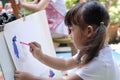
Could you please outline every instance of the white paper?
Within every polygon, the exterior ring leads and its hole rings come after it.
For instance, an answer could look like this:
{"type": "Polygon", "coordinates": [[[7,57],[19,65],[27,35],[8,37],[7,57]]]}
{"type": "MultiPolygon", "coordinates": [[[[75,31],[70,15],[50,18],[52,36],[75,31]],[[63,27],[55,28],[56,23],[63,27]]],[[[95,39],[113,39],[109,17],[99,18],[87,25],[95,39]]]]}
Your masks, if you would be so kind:
{"type": "Polygon", "coordinates": [[[4,32],[5,37],[8,47],[10,51],[10,53],[13,59],[13,61],[17,70],[25,71],[34,74],[32,75],[43,76],[48,77],[49,75],[49,70],[50,68],[46,66],[41,63],[36,59],[33,57],[29,50],[29,46],[24,45],[20,44],[21,41],[27,43],[29,43],[35,41],[41,44],[42,49],[43,53],[45,53],[51,56],[56,56],[55,54],[55,50],[53,45],[51,35],[50,33],[48,24],[46,16],[45,11],[41,11],[36,13],[35,13],[26,17],[25,18],[25,22],[22,18],[15,21],[9,23],[5,25],[4,32]],[[13,44],[12,40],[14,36],[16,36],[17,42],[16,42],[18,50],[19,50],[19,58],[17,57],[16,56],[14,52],[13,44]]]}
{"type": "Polygon", "coordinates": [[[14,80],[14,74],[15,68],[10,55],[9,52],[9,51],[6,44],[4,37],[3,32],[0,32],[0,64],[1,66],[0,67],[2,68],[2,72],[5,80],[14,80]]]}

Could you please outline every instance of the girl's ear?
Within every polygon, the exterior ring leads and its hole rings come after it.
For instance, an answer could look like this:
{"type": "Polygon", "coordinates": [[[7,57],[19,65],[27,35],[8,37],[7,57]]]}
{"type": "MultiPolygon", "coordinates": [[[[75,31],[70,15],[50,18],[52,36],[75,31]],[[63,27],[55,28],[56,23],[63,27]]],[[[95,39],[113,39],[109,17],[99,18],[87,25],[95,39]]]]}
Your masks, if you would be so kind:
{"type": "Polygon", "coordinates": [[[86,30],[87,36],[87,37],[91,37],[94,31],[93,26],[89,25],[86,30]]]}

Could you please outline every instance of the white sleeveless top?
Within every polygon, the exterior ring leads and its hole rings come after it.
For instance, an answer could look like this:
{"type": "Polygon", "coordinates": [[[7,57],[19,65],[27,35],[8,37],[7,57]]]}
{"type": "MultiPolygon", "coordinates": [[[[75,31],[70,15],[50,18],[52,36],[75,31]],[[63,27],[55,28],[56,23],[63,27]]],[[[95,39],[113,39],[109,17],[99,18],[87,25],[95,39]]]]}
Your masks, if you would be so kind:
{"type": "MultiPolygon", "coordinates": [[[[113,55],[112,56],[113,52],[113,51],[110,47],[106,47],[102,49],[101,49],[99,53],[99,56],[94,58],[90,63],[83,67],[78,69],[78,68],[73,69],[69,71],[69,70],[67,71],[69,76],[69,74],[74,74],[74,73],[81,77],[83,80],[120,80],[120,69],[117,64],[114,60],[113,55]]],[[[74,56],[73,57],[76,61],[77,54],[74,56]]]]}

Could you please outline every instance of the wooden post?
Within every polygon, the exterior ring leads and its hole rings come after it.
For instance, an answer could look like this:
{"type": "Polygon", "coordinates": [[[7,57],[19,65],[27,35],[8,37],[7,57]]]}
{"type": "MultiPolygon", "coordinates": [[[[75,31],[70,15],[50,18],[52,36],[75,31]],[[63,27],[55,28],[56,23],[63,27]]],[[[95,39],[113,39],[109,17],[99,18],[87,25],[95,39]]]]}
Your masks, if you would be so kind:
{"type": "Polygon", "coordinates": [[[17,4],[15,0],[10,0],[10,2],[12,6],[14,15],[17,17],[15,18],[20,18],[19,12],[20,8],[20,6],[18,2],[17,4]]]}

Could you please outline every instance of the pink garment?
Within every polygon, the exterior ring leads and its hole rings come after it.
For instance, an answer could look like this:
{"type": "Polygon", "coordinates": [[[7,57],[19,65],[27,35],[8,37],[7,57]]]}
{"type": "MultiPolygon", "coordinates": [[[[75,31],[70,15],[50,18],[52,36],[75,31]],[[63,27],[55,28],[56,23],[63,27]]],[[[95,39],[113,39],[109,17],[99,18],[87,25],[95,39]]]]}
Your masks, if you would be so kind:
{"type": "Polygon", "coordinates": [[[51,34],[54,34],[56,28],[61,24],[64,19],[64,16],[59,12],[58,12],[50,3],[46,9],[46,12],[48,20],[48,23],[50,28],[51,34]]]}

